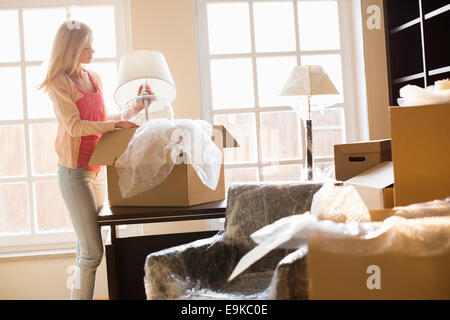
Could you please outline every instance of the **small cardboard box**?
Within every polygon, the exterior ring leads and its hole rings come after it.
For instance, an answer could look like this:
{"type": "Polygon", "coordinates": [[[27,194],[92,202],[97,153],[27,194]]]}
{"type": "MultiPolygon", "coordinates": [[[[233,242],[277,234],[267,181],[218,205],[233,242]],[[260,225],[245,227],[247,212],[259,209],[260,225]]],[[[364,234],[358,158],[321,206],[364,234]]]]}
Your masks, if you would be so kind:
{"type": "Polygon", "coordinates": [[[368,208],[371,210],[380,209],[391,208],[394,206],[393,193],[393,184],[394,180],[393,165],[392,161],[387,161],[375,166],[344,182],[345,185],[353,185],[358,192],[368,208]]]}
{"type": "Polygon", "coordinates": [[[414,203],[430,201],[437,199],[443,199],[450,196],[450,104],[432,105],[405,107],[390,107],[391,134],[392,140],[392,155],[394,167],[394,178],[395,184],[394,197],[396,206],[402,206],[414,203]]]}
{"type": "Polygon", "coordinates": [[[384,140],[376,140],[364,142],[342,144],[334,145],[335,172],[336,180],[345,181],[371,168],[384,161],[391,161],[391,141],[389,138],[384,140]]]}
{"type": "MultiPolygon", "coordinates": [[[[400,254],[392,253],[358,256],[350,254],[341,254],[326,252],[314,246],[309,246],[308,259],[309,299],[316,300],[388,300],[392,299],[399,300],[413,299],[417,300],[434,299],[450,299],[450,254],[424,257],[412,257],[400,254]]],[[[370,210],[372,221],[381,221],[393,215],[392,210],[370,210]]]]}
{"type": "MultiPolygon", "coordinates": [[[[92,155],[90,160],[89,165],[107,165],[107,176],[108,198],[110,206],[190,206],[203,203],[225,199],[224,166],[222,161],[220,178],[216,189],[212,190],[203,184],[192,165],[183,163],[175,166],[169,176],[160,184],[150,190],[128,198],[122,198],[118,183],[119,179],[117,171],[114,165],[115,160],[125,151],[136,129],[132,128],[111,131],[103,134],[92,155]]],[[[239,147],[238,143],[223,126],[214,126],[212,139],[222,152],[225,147],[239,147]]]]}

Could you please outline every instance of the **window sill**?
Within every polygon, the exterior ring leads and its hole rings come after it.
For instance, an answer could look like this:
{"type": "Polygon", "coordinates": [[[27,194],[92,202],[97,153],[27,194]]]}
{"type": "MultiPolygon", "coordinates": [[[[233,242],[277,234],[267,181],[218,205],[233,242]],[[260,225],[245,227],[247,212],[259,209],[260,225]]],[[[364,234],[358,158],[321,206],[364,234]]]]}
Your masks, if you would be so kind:
{"type": "Polygon", "coordinates": [[[29,260],[52,259],[57,258],[76,257],[76,251],[75,247],[70,249],[61,249],[45,250],[41,250],[18,252],[12,252],[4,253],[0,254],[0,263],[3,262],[18,261],[25,260],[29,260]]]}

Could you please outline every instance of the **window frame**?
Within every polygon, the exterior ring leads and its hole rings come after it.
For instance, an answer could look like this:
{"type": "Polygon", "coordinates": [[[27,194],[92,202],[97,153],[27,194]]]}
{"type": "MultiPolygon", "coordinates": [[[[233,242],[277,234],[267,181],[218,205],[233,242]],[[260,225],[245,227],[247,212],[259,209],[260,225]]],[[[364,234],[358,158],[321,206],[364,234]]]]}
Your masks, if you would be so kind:
{"type": "MultiPolygon", "coordinates": [[[[0,120],[0,125],[23,125],[24,135],[24,143],[27,171],[24,177],[14,177],[0,178],[0,183],[26,183],[28,198],[28,209],[30,228],[29,232],[0,236],[0,254],[49,250],[74,249],[76,238],[74,230],[36,232],[36,223],[35,194],[33,183],[40,181],[57,181],[56,167],[55,173],[35,176],[32,175],[32,151],[30,127],[34,124],[43,124],[56,123],[56,117],[47,118],[29,119],[28,114],[26,67],[41,65],[42,61],[26,61],[24,47],[23,11],[27,9],[46,8],[66,8],[66,18],[70,18],[70,6],[78,6],[76,7],[110,5],[114,6],[115,16],[116,56],[105,58],[93,58],[91,63],[104,62],[116,62],[118,67],[122,55],[131,50],[131,31],[130,0],[15,0],[0,4],[0,10],[17,10],[18,15],[20,54],[20,61],[12,62],[0,62],[0,67],[14,66],[20,68],[22,83],[22,96],[23,118],[19,120],[0,120]]],[[[103,238],[107,235],[102,230],[103,238]]]]}
{"type": "MultiPolygon", "coordinates": [[[[347,141],[356,141],[360,139],[361,132],[360,128],[365,126],[360,124],[359,109],[357,105],[357,100],[354,76],[356,72],[354,44],[352,7],[346,1],[328,0],[337,2],[340,38],[340,49],[334,50],[300,50],[298,6],[298,0],[282,0],[292,2],[293,7],[296,47],[296,51],[290,51],[262,53],[255,50],[255,27],[253,13],[253,2],[273,2],[278,0],[196,0],[196,29],[198,41],[198,56],[200,85],[201,117],[210,123],[214,123],[214,115],[249,113],[255,113],[257,149],[257,162],[233,164],[225,164],[225,169],[244,168],[257,168],[259,173],[258,180],[263,182],[263,167],[273,165],[274,161],[262,161],[260,114],[264,112],[283,111],[292,111],[291,106],[260,107],[258,99],[257,72],[257,65],[256,58],[261,57],[295,56],[299,65],[302,55],[327,54],[339,54],[341,58],[342,81],[344,102],[335,104],[336,109],[343,110],[343,144],[347,141]],[[222,3],[224,2],[243,2],[249,4],[251,53],[227,54],[209,54],[209,48],[207,13],[207,3],[222,3]],[[210,60],[218,58],[233,58],[251,58],[253,71],[254,107],[246,108],[213,109],[210,70],[210,60]]],[[[306,147],[304,141],[306,141],[306,132],[303,124],[299,128],[300,134],[299,138],[302,142],[301,159],[291,160],[280,160],[275,162],[279,165],[297,165],[304,166],[306,155],[306,147]]],[[[324,157],[314,157],[315,164],[335,162],[333,155],[324,157]]],[[[314,127],[314,129],[332,129],[336,127],[314,127]]]]}

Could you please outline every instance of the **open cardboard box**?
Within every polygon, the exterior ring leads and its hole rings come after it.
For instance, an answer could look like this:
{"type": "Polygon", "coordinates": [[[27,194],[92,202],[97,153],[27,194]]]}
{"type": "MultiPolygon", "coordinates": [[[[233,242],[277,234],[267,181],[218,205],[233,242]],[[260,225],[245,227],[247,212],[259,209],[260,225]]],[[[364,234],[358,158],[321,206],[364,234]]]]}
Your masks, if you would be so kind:
{"type": "Polygon", "coordinates": [[[354,186],[369,209],[372,210],[389,208],[393,208],[394,204],[393,193],[393,186],[394,178],[393,165],[392,161],[385,161],[344,182],[345,185],[350,185],[354,186]]]}
{"type": "MultiPolygon", "coordinates": [[[[220,178],[216,189],[213,190],[204,185],[191,165],[183,163],[175,166],[169,176],[162,183],[150,190],[128,198],[122,198],[118,184],[119,180],[118,174],[114,164],[115,160],[125,151],[136,129],[132,128],[111,131],[103,134],[93,153],[88,165],[106,165],[107,175],[108,201],[110,206],[190,206],[208,202],[221,200],[225,199],[224,166],[222,161],[220,178]]],[[[228,132],[224,126],[214,126],[212,139],[223,153],[223,148],[227,148],[238,147],[239,145],[232,135],[228,132]]]]}
{"type": "MultiPolygon", "coordinates": [[[[415,299],[423,300],[428,299],[450,299],[450,254],[425,257],[412,257],[395,253],[359,256],[348,254],[341,254],[326,252],[314,246],[309,246],[308,259],[309,298],[315,300],[345,300],[349,299],[358,300],[394,299],[398,300],[415,299]]],[[[393,209],[370,210],[372,221],[381,221],[393,215],[393,209]]]]}
{"type": "Polygon", "coordinates": [[[401,107],[390,107],[390,113],[392,144],[392,156],[394,167],[395,186],[394,195],[396,206],[400,206],[446,198],[450,196],[450,103],[440,105],[432,105],[401,107]]]}
{"type": "Polygon", "coordinates": [[[334,145],[334,150],[335,172],[336,180],[345,181],[377,165],[382,162],[391,160],[391,139],[385,139],[383,140],[376,140],[334,145]]]}

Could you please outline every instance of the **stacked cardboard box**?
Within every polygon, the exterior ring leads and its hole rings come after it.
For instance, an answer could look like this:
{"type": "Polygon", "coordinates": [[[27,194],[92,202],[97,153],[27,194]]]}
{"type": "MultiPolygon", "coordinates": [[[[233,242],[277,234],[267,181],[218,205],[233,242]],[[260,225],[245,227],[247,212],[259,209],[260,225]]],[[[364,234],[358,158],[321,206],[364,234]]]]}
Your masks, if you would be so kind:
{"type": "MultiPolygon", "coordinates": [[[[308,256],[309,289],[310,299],[450,299],[450,255],[449,251],[438,254],[411,257],[399,252],[386,252],[382,254],[373,254],[369,252],[363,255],[352,255],[352,242],[348,240],[348,254],[329,253],[325,247],[310,245],[308,256]]],[[[379,162],[370,169],[351,177],[338,175],[358,187],[357,189],[363,196],[365,187],[381,188],[392,180],[395,181],[394,196],[394,206],[400,206],[442,199],[450,196],[450,104],[407,107],[390,107],[392,142],[392,162],[381,160],[382,156],[378,156],[379,162]]],[[[393,214],[392,209],[371,210],[372,221],[382,221],[393,214]]],[[[351,162],[344,165],[337,158],[335,175],[342,174],[342,166],[352,166],[351,162]]],[[[379,193],[378,203],[386,199],[386,193],[381,198],[379,193]]],[[[376,152],[382,152],[382,147],[378,147],[376,152]]]]}
{"type": "Polygon", "coordinates": [[[345,184],[353,185],[360,194],[369,209],[393,208],[393,184],[394,180],[393,169],[391,158],[391,139],[353,143],[334,145],[336,180],[345,181],[345,184]]]}
{"type": "Polygon", "coordinates": [[[390,107],[391,132],[392,140],[392,154],[394,169],[395,188],[394,193],[395,205],[397,206],[446,198],[450,196],[450,104],[430,105],[407,107],[390,107]]]}

